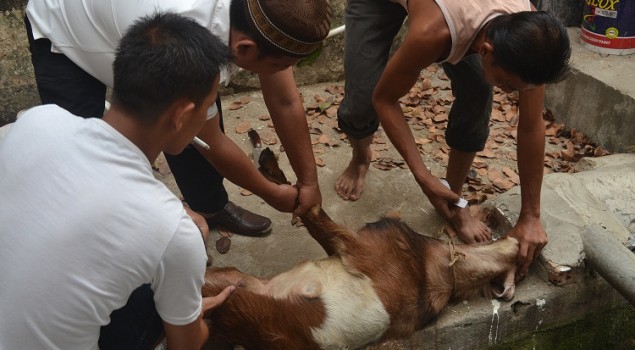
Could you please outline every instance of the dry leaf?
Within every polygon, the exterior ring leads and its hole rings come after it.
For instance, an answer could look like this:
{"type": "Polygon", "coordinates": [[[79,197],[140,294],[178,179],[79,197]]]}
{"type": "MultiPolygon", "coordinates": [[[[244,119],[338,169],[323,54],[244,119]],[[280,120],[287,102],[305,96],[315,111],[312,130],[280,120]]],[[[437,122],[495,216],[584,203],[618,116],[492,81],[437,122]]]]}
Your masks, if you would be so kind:
{"type": "Polygon", "coordinates": [[[448,119],[448,115],[444,113],[440,114],[438,114],[433,117],[434,122],[440,123],[442,122],[446,122],[448,119]]]}
{"type": "Polygon", "coordinates": [[[319,136],[318,141],[319,143],[324,144],[328,144],[330,140],[329,136],[324,134],[323,134],[319,136]]]}
{"type": "Polygon", "coordinates": [[[491,115],[491,119],[498,122],[503,122],[507,121],[504,114],[499,110],[497,109],[493,109],[491,115]]]}
{"type": "Polygon", "coordinates": [[[386,144],[386,139],[380,136],[375,136],[372,141],[375,144],[386,144]]]}
{"type": "Polygon", "coordinates": [[[519,184],[520,182],[519,176],[518,175],[514,170],[509,167],[503,167],[503,172],[509,179],[511,181],[515,184],[519,184]]]}
{"type": "Polygon", "coordinates": [[[261,135],[261,140],[263,144],[268,145],[274,145],[278,143],[278,140],[274,133],[266,133],[261,135]]]}
{"type": "Polygon", "coordinates": [[[509,125],[513,126],[515,127],[518,123],[519,119],[518,114],[514,114],[510,120],[509,121],[509,125]]]}
{"type": "Polygon", "coordinates": [[[424,145],[433,142],[430,139],[426,138],[418,138],[415,140],[416,144],[420,145],[424,145]]]}
{"type": "Polygon", "coordinates": [[[317,135],[322,135],[323,133],[321,129],[317,128],[310,128],[309,131],[310,134],[317,135]]]}
{"type": "Polygon", "coordinates": [[[487,168],[488,166],[488,164],[484,162],[480,161],[476,161],[473,163],[473,167],[479,169],[483,168],[487,168]]]}
{"type": "Polygon", "coordinates": [[[336,95],[344,93],[344,89],[343,87],[339,85],[334,85],[336,86],[331,86],[326,88],[325,91],[326,91],[333,95],[336,95]]]}
{"type": "Polygon", "coordinates": [[[495,153],[489,150],[483,150],[483,151],[478,153],[478,156],[486,158],[495,158],[497,157],[495,153]]]}
{"type": "Polygon", "coordinates": [[[228,107],[229,110],[236,110],[242,108],[244,105],[245,104],[240,101],[235,101],[231,103],[230,104],[228,107]]]}
{"type": "Polygon", "coordinates": [[[334,106],[332,106],[325,110],[326,115],[330,118],[334,118],[338,115],[337,114],[338,107],[334,106]]]}
{"type": "Polygon", "coordinates": [[[241,134],[247,133],[251,127],[250,123],[248,121],[245,121],[238,123],[235,130],[236,130],[236,133],[241,134]]]}
{"type": "Polygon", "coordinates": [[[222,237],[232,238],[230,237],[234,234],[232,232],[224,230],[225,229],[218,229],[219,235],[222,237]]]}
{"type": "Polygon", "coordinates": [[[220,254],[224,254],[228,252],[231,246],[231,240],[227,237],[222,236],[224,237],[219,238],[215,243],[216,249],[220,254]]]}

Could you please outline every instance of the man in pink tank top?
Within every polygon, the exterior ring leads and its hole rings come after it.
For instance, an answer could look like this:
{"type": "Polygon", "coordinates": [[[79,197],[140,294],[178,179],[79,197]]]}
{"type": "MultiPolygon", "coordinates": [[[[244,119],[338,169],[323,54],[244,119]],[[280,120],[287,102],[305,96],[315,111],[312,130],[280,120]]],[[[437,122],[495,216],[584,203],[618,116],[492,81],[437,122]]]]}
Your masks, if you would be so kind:
{"type": "Polygon", "coordinates": [[[488,126],[494,85],[505,91],[518,91],[520,112],[517,136],[518,169],[520,177],[522,204],[517,223],[509,233],[520,241],[519,264],[519,278],[524,277],[530,265],[549,240],[540,221],[540,196],[543,172],[544,142],[544,124],[542,119],[544,84],[560,81],[569,70],[570,45],[566,30],[558,20],[549,14],[535,10],[528,0],[408,0],[348,0],[346,12],[345,70],[346,74],[345,97],[338,111],[339,126],[347,133],[353,148],[352,160],[334,185],[337,193],[346,200],[360,199],[371,158],[370,145],[380,122],[389,138],[405,160],[427,198],[466,243],[481,242],[491,239],[490,229],[483,223],[471,216],[468,209],[453,204],[459,202],[461,190],[476,153],[484,148],[489,131],[488,126]],[[422,70],[435,63],[440,63],[451,80],[455,100],[449,115],[446,140],[451,149],[446,177],[450,190],[430,172],[423,161],[398,101],[415,85],[422,70]],[[392,42],[408,15],[408,30],[403,42],[388,61],[392,42]]]}

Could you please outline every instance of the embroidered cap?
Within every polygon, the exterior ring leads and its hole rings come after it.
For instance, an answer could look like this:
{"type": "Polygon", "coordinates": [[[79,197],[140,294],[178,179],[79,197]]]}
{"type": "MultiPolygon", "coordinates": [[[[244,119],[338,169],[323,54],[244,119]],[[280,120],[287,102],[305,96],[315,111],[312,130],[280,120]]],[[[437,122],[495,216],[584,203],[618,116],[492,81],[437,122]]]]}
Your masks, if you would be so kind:
{"type": "Polygon", "coordinates": [[[331,10],[326,0],[246,0],[247,18],[256,33],[265,41],[289,55],[299,57],[308,56],[320,48],[330,29],[331,10]]]}

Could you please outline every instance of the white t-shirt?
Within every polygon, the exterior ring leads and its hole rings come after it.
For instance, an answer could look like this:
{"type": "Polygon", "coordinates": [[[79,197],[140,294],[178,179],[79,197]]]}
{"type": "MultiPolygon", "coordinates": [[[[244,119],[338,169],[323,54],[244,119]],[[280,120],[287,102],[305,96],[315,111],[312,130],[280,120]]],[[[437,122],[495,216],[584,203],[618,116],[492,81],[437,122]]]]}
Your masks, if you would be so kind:
{"type": "Polygon", "coordinates": [[[54,105],[45,105],[27,110],[0,143],[0,349],[96,349],[100,327],[109,323],[109,314],[125,304],[132,291],[146,283],[150,283],[159,315],[164,321],[177,325],[189,324],[197,319],[202,307],[201,291],[204,275],[206,255],[200,232],[184,210],[181,201],[153,176],[151,164],[138,147],[102,120],[79,118],[54,105]]]}
{"type": "MultiPolygon", "coordinates": [[[[171,11],[192,18],[209,30],[225,44],[229,44],[230,26],[229,12],[231,0],[64,0],[30,0],[25,11],[31,23],[35,39],[46,38],[52,42],[52,51],[62,53],[84,70],[108,86],[113,87],[113,78],[112,65],[118,43],[127,30],[138,18],[160,11],[171,11]]],[[[236,67],[232,66],[221,72],[221,83],[227,81],[236,67]]]]}

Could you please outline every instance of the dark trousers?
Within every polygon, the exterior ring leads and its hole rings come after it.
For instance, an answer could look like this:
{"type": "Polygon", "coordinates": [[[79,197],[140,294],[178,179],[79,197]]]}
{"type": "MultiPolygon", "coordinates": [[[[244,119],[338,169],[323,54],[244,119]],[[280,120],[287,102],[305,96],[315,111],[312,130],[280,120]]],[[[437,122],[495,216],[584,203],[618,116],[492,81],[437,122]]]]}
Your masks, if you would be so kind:
{"type": "MultiPolygon", "coordinates": [[[[348,0],[346,5],[345,20],[346,25],[344,59],[345,69],[345,95],[338,110],[338,120],[340,128],[351,138],[361,139],[371,135],[378,129],[379,123],[378,117],[372,105],[372,95],[388,61],[394,38],[401,28],[407,13],[401,5],[387,0],[348,0]]],[[[451,80],[452,91],[455,98],[451,108],[446,134],[446,141],[450,147],[466,152],[475,152],[483,150],[489,131],[489,119],[491,112],[493,87],[482,79],[482,63],[479,55],[473,55],[463,59],[455,65],[443,63],[444,71],[451,80]]]]}
{"type": "Polygon", "coordinates": [[[110,315],[111,321],[108,325],[101,327],[100,335],[98,343],[100,350],[132,350],[153,349],[157,344],[163,335],[163,322],[156,310],[153,297],[153,292],[149,284],[145,284],[133,291],[125,306],[116,310],[110,315]]]}
{"type": "MultiPolygon", "coordinates": [[[[51,52],[51,42],[47,39],[34,40],[30,23],[25,15],[25,22],[38,91],[43,104],[56,104],[74,114],[83,117],[99,117],[103,115],[106,92],[106,86],[79,67],[64,55],[51,52]]],[[[165,156],[184,199],[193,210],[208,213],[216,212],[224,208],[228,201],[228,196],[223,184],[224,179],[209,162],[193,146],[189,146],[179,156],[165,156]]],[[[216,100],[220,111],[220,100],[216,100]]]]}
{"type": "MultiPolygon", "coordinates": [[[[228,201],[228,195],[222,183],[224,179],[210,163],[209,161],[202,156],[200,152],[191,145],[188,145],[182,153],[176,156],[165,154],[166,158],[180,190],[187,203],[193,210],[208,213],[210,213],[222,210],[228,201]]],[[[224,132],[221,102],[219,95],[216,102],[218,109],[218,116],[221,129],[224,132]]]]}

